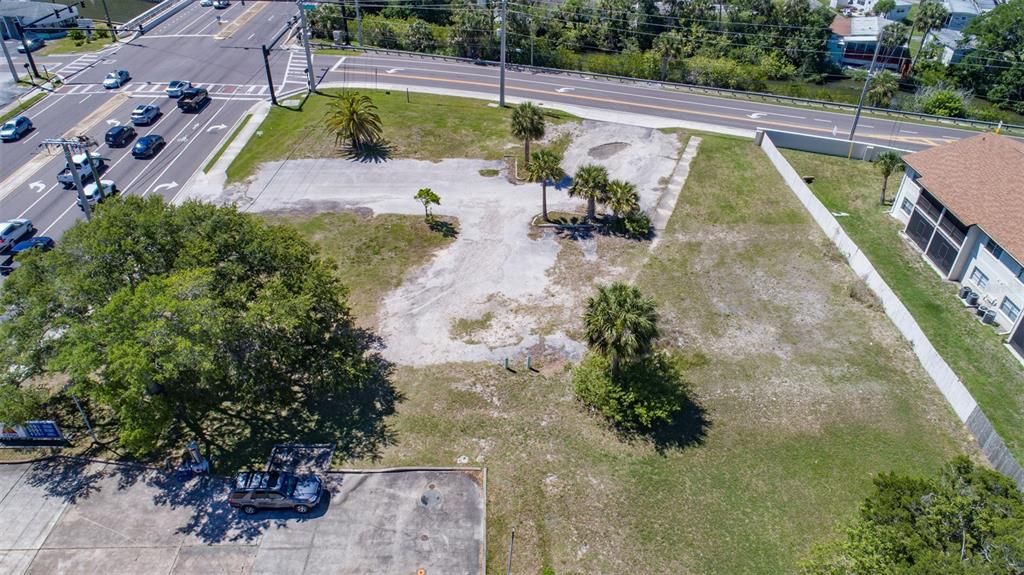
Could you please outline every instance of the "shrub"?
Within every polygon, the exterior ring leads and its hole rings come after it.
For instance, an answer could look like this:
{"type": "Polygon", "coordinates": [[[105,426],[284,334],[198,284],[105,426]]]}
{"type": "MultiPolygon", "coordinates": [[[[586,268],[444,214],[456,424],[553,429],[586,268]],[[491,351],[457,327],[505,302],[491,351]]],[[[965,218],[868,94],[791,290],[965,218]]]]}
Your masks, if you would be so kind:
{"type": "Polygon", "coordinates": [[[796,67],[792,64],[779,52],[770,52],[760,60],[760,68],[769,80],[787,80],[793,77],[796,73],[796,67]]]}
{"type": "Polygon", "coordinates": [[[651,221],[647,214],[642,211],[635,211],[625,216],[622,220],[623,230],[626,235],[636,238],[646,238],[650,235],[652,226],[651,221]]]}
{"type": "Polygon", "coordinates": [[[647,432],[660,425],[670,423],[683,406],[685,402],[681,373],[674,360],[664,353],[657,352],[633,363],[622,365],[618,376],[612,378],[609,360],[596,353],[590,353],[574,368],[572,377],[576,395],[581,402],[597,411],[618,429],[627,432],[647,432]]]}
{"type": "Polygon", "coordinates": [[[73,41],[76,45],[80,45],[84,42],[85,38],[84,34],[81,30],[75,29],[68,32],[68,38],[73,41]]]}
{"type": "Polygon", "coordinates": [[[760,67],[740,64],[735,61],[724,58],[710,58],[702,56],[696,56],[685,61],[685,78],[687,82],[702,85],[732,89],[755,91],[763,91],[767,88],[764,71],[760,67]]]}

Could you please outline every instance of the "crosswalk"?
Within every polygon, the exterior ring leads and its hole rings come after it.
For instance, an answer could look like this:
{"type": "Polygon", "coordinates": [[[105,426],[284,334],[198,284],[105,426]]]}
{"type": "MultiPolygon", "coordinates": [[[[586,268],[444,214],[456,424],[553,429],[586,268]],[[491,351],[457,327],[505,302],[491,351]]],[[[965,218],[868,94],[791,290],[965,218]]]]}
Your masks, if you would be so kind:
{"type": "Polygon", "coordinates": [[[67,64],[60,70],[60,74],[64,77],[67,78],[81,71],[94,65],[103,58],[104,54],[100,52],[84,54],[78,58],[67,64]]]}
{"type": "MultiPolygon", "coordinates": [[[[206,88],[213,99],[261,99],[270,92],[266,84],[229,84],[207,83],[193,83],[195,87],[206,88]]],[[[117,91],[126,93],[130,96],[144,97],[163,94],[167,86],[165,83],[130,82],[117,91]]],[[[100,85],[94,84],[66,84],[58,90],[58,94],[73,95],[86,95],[112,93],[100,85]]]]}
{"type": "Polygon", "coordinates": [[[283,92],[288,84],[299,84],[304,86],[307,84],[306,63],[304,52],[292,50],[290,51],[287,65],[283,81],[280,88],[283,92]]]}

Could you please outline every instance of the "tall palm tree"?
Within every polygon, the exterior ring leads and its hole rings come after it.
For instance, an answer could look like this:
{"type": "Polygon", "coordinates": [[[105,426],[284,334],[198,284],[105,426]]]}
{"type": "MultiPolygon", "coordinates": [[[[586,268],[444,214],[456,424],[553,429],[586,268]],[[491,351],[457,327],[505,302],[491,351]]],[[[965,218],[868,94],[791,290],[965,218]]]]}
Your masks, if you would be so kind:
{"type": "Polygon", "coordinates": [[[564,177],[565,173],[560,164],[562,159],[559,155],[548,149],[542,149],[534,152],[527,166],[529,177],[532,181],[540,181],[542,185],[542,214],[544,221],[549,221],[547,209],[546,190],[549,181],[556,182],[564,177]]]}
{"type": "Polygon", "coordinates": [[[649,353],[658,334],[656,307],[654,301],[644,296],[637,287],[617,282],[612,284],[598,287],[597,294],[587,299],[584,321],[585,333],[589,347],[609,359],[613,374],[617,373],[622,362],[631,362],[649,353]]]}
{"type": "Polygon", "coordinates": [[[511,132],[513,136],[524,141],[524,157],[528,162],[530,157],[530,146],[531,140],[537,140],[543,137],[545,133],[545,121],[542,111],[531,102],[524,102],[513,109],[511,120],[511,132]]]}
{"type": "Polygon", "coordinates": [[[897,170],[903,166],[903,161],[899,154],[891,151],[887,151],[880,154],[876,157],[875,162],[883,178],[880,199],[880,203],[884,205],[886,200],[886,196],[888,180],[897,170]]]}
{"type": "Polygon", "coordinates": [[[867,95],[868,105],[875,107],[888,107],[899,88],[899,81],[897,75],[887,70],[882,70],[875,75],[871,82],[867,95]]]}
{"type": "Polygon", "coordinates": [[[653,43],[653,48],[656,54],[660,59],[660,79],[664,82],[667,78],[669,65],[672,60],[677,59],[682,55],[683,49],[683,36],[675,30],[659,34],[655,39],[653,43]]]}
{"type": "Polygon", "coordinates": [[[609,182],[607,189],[607,202],[608,207],[616,217],[627,215],[632,213],[639,209],[639,197],[634,184],[621,180],[613,180],[609,182]]]}
{"type": "Polygon", "coordinates": [[[949,16],[949,13],[943,4],[936,0],[926,0],[920,3],[914,21],[914,26],[922,30],[922,38],[920,48],[911,61],[908,73],[912,73],[915,65],[923,49],[925,40],[928,34],[932,29],[941,28],[949,16]]]}
{"type": "Polygon", "coordinates": [[[596,203],[605,201],[607,196],[608,180],[608,172],[604,167],[593,164],[588,164],[578,168],[569,191],[569,196],[582,198],[587,200],[587,221],[593,221],[596,217],[596,203]]]}
{"type": "Polygon", "coordinates": [[[347,92],[331,102],[324,121],[326,129],[333,133],[337,145],[346,139],[353,148],[357,148],[362,144],[379,140],[382,133],[382,124],[377,108],[369,96],[362,95],[357,92],[347,92]]]}

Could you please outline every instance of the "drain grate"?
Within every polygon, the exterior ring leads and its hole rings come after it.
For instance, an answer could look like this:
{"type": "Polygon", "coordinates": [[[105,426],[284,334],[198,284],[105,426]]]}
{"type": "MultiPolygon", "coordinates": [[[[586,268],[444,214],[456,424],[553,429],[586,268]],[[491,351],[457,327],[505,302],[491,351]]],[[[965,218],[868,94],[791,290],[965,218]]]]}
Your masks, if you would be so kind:
{"type": "Polygon", "coordinates": [[[428,509],[432,509],[440,506],[442,499],[441,493],[435,489],[433,484],[428,487],[428,489],[421,495],[421,504],[428,509]]]}

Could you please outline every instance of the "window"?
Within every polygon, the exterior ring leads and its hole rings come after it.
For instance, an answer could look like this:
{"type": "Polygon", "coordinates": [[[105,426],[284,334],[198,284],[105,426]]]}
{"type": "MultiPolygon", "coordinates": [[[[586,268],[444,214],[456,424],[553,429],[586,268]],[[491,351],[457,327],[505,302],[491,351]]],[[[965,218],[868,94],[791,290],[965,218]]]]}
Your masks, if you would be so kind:
{"type": "Polygon", "coordinates": [[[989,238],[985,246],[988,251],[996,258],[1000,258],[1003,253],[1003,249],[993,239],[989,238]]]}
{"type": "Polygon", "coordinates": [[[1008,297],[1004,297],[1000,306],[1000,310],[1012,321],[1016,321],[1020,313],[1020,308],[1012,301],[1008,297]]]}
{"type": "Polygon", "coordinates": [[[980,288],[985,288],[987,285],[989,280],[988,276],[981,271],[978,267],[974,267],[970,275],[970,280],[974,283],[980,288]]]}
{"type": "Polygon", "coordinates": [[[912,213],[913,205],[908,199],[904,198],[901,205],[901,210],[908,215],[912,213]]]}

